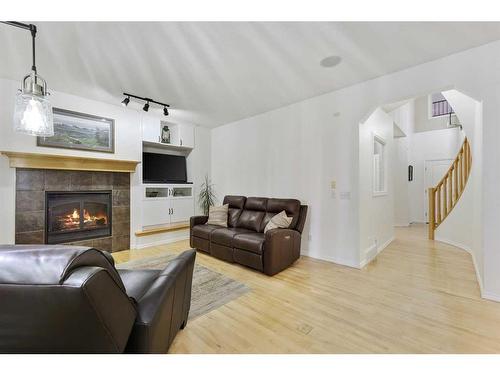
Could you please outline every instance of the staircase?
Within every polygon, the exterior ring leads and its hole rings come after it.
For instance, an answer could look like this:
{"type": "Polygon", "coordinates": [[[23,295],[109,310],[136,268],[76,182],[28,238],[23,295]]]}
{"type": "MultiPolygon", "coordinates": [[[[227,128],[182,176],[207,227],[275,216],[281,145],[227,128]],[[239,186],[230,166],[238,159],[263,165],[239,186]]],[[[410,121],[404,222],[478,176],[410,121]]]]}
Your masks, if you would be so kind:
{"type": "Polygon", "coordinates": [[[428,189],[429,199],[429,225],[428,229],[429,233],[429,239],[434,240],[435,231],[451,212],[460,198],[466,186],[471,169],[472,161],[469,142],[466,137],[454,161],[444,176],[436,186],[428,189]]]}

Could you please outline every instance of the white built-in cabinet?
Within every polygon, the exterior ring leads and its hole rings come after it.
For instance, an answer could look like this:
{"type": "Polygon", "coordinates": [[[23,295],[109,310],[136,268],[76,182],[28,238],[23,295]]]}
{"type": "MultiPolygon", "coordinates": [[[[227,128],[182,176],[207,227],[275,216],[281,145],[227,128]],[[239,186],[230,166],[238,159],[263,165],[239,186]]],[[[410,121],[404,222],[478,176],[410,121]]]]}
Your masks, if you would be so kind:
{"type": "Polygon", "coordinates": [[[188,221],[190,217],[194,215],[194,203],[193,186],[189,184],[143,184],[143,216],[142,218],[143,228],[166,225],[181,222],[188,221]]]}
{"type": "MultiPolygon", "coordinates": [[[[194,215],[195,207],[194,192],[194,188],[192,184],[142,184],[142,228],[146,229],[154,227],[159,227],[189,221],[190,217],[194,215]]],[[[177,154],[189,154],[195,146],[194,126],[187,124],[182,124],[148,114],[143,114],[142,120],[143,146],[148,148],[149,153],[156,149],[160,153],[168,153],[173,150],[177,154]],[[170,133],[170,144],[161,143],[161,131],[164,126],[168,126],[170,133]]]]}
{"type": "Polygon", "coordinates": [[[171,122],[160,118],[148,115],[143,115],[142,123],[143,133],[143,141],[147,143],[156,144],[161,147],[170,148],[178,148],[191,149],[195,147],[194,128],[192,125],[171,122]],[[170,133],[170,144],[164,144],[160,142],[161,138],[161,130],[163,126],[168,126],[170,133]]]}

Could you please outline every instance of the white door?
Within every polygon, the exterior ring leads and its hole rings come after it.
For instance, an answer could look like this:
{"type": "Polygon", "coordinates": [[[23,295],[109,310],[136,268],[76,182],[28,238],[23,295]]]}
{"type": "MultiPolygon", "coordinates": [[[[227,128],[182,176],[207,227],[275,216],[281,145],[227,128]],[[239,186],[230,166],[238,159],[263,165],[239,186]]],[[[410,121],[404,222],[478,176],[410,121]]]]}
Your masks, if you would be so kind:
{"type": "Polygon", "coordinates": [[[448,170],[454,160],[455,159],[444,159],[440,160],[425,160],[425,174],[424,185],[425,188],[424,195],[425,193],[424,204],[425,219],[428,223],[428,187],[435,187],[444,176],[448,170]]]}
{"type": "Polygon", "coordinates": [[[194,215],[194,199],[191,197],[187,198],[173,198],[170,200],[171,204],[171,215],[170,219],[171,223],[181,222],[188,221],[190,217],[194,215]]]}

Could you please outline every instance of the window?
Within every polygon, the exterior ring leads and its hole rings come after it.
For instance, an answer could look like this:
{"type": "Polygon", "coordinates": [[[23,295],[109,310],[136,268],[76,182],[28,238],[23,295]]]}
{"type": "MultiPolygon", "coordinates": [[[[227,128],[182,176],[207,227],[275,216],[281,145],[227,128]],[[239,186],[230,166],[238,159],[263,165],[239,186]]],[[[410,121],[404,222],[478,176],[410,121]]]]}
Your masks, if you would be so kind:
{"type": "Polygon", "coordinates": [[[443,116],[447,116],[454,113],[453,109],[441,93],[437,93],[429,95],[429,117],[432,118],[443,116]]]}
{"type": "Polygon", "coordinates": [[[387,190],[386,165],[386,143],[383,139],[376,135],[374,135],[373,140],[373,193],[375,196],[379,195],[383,195],[387,194],[387,190]]]}

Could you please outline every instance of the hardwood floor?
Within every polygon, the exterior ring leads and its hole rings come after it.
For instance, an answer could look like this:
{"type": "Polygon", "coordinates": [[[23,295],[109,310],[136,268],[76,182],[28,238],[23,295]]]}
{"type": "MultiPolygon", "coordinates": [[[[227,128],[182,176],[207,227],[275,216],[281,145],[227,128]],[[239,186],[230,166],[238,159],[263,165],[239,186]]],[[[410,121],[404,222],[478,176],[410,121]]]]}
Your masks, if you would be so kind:
{"type": "MultiPolygon", "coordinates": [[[[252,291],[207,314],[189,322],[186,328],[178,334],[170,349],[170,353],[500,353],[500,303],[480,299],[479,289],[470,255],[464,251],[448,245],[426,239],[426,225],[396,229],[396,239],[369,266],[359,270],[305,257],[301,258],[293,267],[273,277],[269,277],[240,266],[223,262],[201,253],[196,256],[198,263],[247,284],[252,291]]],[[[190,247],[187,240],[172,244],[112,254],[118,262],[160,254],[164,252],[179,252],[190,247]]]]}

